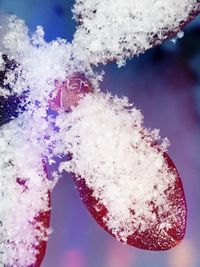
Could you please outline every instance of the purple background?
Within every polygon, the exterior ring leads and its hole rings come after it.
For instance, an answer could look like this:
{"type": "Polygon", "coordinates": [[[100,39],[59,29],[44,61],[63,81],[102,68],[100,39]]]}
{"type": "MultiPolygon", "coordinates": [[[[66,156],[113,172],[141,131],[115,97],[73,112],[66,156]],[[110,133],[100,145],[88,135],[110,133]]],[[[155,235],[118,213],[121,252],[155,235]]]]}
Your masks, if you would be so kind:
{"type": "MultiPolygon", "coordinates": [[[[104,91],[109,91],[120,96],[125,95],[144,113],[145,127],[160,128],[162,137],[167,136],[171,142],[169,153],[178,169],[183,182],[188,206],[188,222],[186,236],[181,246],[166,252],[150,252],[137,249],[119,243],[98,226],[87,211],[74,188],[71,177],[67,174],[60,180],[52,195],[52,212],[51,225],[54,231],[49,240],[46,257],[41,267],[152,267],[200,267],[200,211],[199,207],[200,201],[200,157],[199,153],[200,149],[200,19],[196,18],[185,30],[185,36],[174,45],[171,41],[167,41],[156,49],[152,49],[139,57],[128,61],[125,67],[118,69],[114,63],[98,68],[106,70],[104,81],[101,86],[104,91]]],[[[31,31],[39,24],[44,27],[47,41],[60,37],[65,38],[71,41],[76,24],[72,19],[71,7],[74,1],[66,0],[0,0],[0,9],[13,13],[24,19],[31,31]]]]}

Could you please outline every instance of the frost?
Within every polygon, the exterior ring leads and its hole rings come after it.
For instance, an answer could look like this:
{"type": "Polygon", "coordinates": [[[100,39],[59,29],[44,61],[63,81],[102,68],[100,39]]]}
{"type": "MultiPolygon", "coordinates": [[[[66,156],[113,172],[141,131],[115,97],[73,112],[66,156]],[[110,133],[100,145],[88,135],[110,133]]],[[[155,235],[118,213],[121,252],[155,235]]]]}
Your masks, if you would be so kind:
{"type": "Polygon", "coordinates": [[[200,10],[199,1],[195,0],[170,0],[166,1],[160,0],[128,0],[124,1],[118,0],[77,0],[74,9],[75,18],[80,24],[75,34],[74,40],[74,44],[77,48],[77,55],[81,50],[85,50],[85,57],[90,58],[90,63],[95,64],[101,62],[105,63],[109,60],[115,60],[120,62],[120,66],[124,59],[125,58],[140,53],[159,43],[168,36],[179,31],[183,23],[190,19],[191,13],[200,10]]]}

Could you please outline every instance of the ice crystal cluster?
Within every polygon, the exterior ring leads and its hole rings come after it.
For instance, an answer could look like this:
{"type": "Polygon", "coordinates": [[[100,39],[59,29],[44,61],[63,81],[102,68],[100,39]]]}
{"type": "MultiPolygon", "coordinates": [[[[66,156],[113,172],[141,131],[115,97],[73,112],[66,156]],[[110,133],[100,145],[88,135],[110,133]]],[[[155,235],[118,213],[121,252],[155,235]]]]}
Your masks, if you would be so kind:
{"type": "Polygon", "coordinates": [[[165,1],[161,0],[131,0],[127,1],[115,0],[101,0],[77,0],[74,9],[75,16],[80,24],[75,35],[74,42],[79,50],[85,49],[86,56],[90,58],[90,63],[95,64],[101,62],[105,63],[109,60],[116,59],[121,65],[124,61],[124,58],[133,55],[138,54],[159,43],[168,36],[178,31],[182,23],[188,19],[188,15],[200,8],[197,0],[169,0],[165,1]]]}
{"type": "MultiPolygon", "coordinates": [[[[91,65],[113,59],[120,61],[131,55],[137,54],[152,46],[152,39],[157,33],[157,40],[164,37],[168,30],[175,30],[197,3],[193,0],[169,1],[153,0],[146,1],[92,0],[77,0],[74,9],[75,16],[80,23],[75,34],[72,44],[63,39],[58,39],[49,43],[45,42],[43,29],[39,25],[33,35],[29,32],[23,21],[13,16],[0,15],[0,71],[4,71],[6,67],[2,56],[6,54],[10,60],[14,60],[16,66],[6,71],[5,83],[0,89],[0,95],[6,98],[12,95],[22,97],[21,102],[22,109],[17,118],[0,127],[0,266],[27,267],[34,263],[38,252],[37,247],[41,240],[46,240],[50,231],[37,219],[41,212],[49,211],[49,193],[55,185],[55,181],[49,181],[45,168],[45,162],[52,163],[55,156],[73,155],[71,161],[61,162],[60,171],[64,169],[73,173],[78,177],[84,178],[88,187],[92,189],[96,199],[107,207],[108,211],[106,222],[108,227],[115,236],[126,241],[127,236],[133,233],[136,228],[144,230],[147,225],[155,220],[150,209],[145,209],[145,203],[156,200],[158,211],[165,209],[166,197],[163,193],[174,181],[174,174],[170,173],[162,155],[166,148],[166,141],[159,143],[159,134],[157,130],[151,131],[143,128],[141,112],[128,103],[126,98],[112,97],[109,93],[105,94],[99,92],[98,83],[100,75],[93,72],[91,65]],[[73,108],[71,113],[58,112],[52,116],[49,112],[49,99],[55,97],[55,81],[63,81],[75,73],[83,73],[95,88],[94,93],[90,93],[81,100],[79,105],[73,108]]],[[[173,218],[169,216],[169,220],[164,222],[165,227],[171,225],[173,218]]]]}

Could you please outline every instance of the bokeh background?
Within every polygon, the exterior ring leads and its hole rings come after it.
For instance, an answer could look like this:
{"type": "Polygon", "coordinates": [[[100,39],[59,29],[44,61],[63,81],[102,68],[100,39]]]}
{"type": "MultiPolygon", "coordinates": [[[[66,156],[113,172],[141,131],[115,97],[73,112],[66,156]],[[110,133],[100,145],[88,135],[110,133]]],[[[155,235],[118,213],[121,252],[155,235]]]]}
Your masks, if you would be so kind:
{"type": "MultiPolygon", "coordinates": [[[[129,97],[142,112],[144,116],[145,125],[150,128],[160,128],[162,137],[168,137],[172,143],[169,152],[178,169],[183,182],[188,206],[188,225],[185,239],[179,247],[166,252],[150,252],[137,249],[119,243],[98,226],[87,211],[74,188],[71,177],[66,174],[59,182],[52,195],[52,211],[51,226],[54,230],[48,242],[47,253],[42,267],[163,267],[200,267],[200,261],[200,154],[200,20],[200,16],[184,29],[184,37],[176,42],[169,40],[162,45],[128,61],[125,67],[118,69],[114,63],[98,67],[106,72],[101,88],[105,91],[109,91],[120,96],[125,95],[129,97]]],[[[69,0],[0,0],[0,10],[15,14],[25,20],[30,30],[33,31],[37,25],[42,25],[45,30],[47,42],[58,37],[67,38],[70,42],[76,29],[76,23],[72,18],[72,11],[73,1],[69,0]]]]}

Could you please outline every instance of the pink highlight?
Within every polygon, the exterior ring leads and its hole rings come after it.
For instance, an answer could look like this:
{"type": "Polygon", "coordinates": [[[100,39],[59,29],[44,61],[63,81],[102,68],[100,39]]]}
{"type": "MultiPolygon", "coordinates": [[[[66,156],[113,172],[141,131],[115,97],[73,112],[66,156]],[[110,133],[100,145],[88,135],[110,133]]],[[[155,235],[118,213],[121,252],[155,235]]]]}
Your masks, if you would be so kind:
{"type": "Polygon", "coordinates": [[[83,253],[79,250],[73,249],[75,250],[70,250],[66,251],[64,255],[62,260],[61,267],[86,267],[85,260],[83,253]]]}
{"type": "Polygon", "coordinates": [[[132,249],[129,249],[125,246],[123,246],[119,243],[115,242],[112,244],[108,244],[107,251],[107,253],[104,266],[109,267],[123,267],[121,266],[130,267],[134,267],[135,265],[135,256],[132,249]]]}
{"type": "Polygon", "coordinates": [[[182,245],[178,247],[169,254],[168,261],[168,267],[195,267],[197,262],[198,254],[196,250],[195,244],[190,240],[185,240],[182,244],[182,245]]]}

